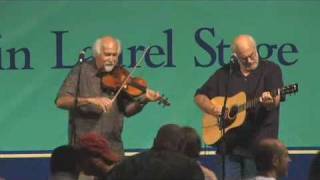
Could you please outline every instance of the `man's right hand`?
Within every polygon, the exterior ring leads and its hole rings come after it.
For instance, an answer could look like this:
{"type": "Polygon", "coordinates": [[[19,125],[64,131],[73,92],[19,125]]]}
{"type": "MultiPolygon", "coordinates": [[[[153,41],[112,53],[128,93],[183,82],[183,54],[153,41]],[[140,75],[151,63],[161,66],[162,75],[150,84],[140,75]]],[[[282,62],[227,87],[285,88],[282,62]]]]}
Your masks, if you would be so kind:
{"type": "Polygon", "coordinates": [[[213,104],[210,100],[206,95],[199,94],[195,96],[195,101],[197,105],[201,108],[201,110],[208,114],[210,114],[217,117],[221,115],[222,110],[222,106],[221,106],[217,104],[213,104]]]}
{"type": "Polygon", "coordinates": [[[218,105],[212,105],[210,109],[210,114],[217,117],[221,115],[222,110],[222,106],[218,105]]]}
{"type": "Polygon", "coordinates": [[[112,100],[106,97],[95,97],[93,98],[88,98],[88,102],[91,104],[95,105],[99,108],[104,112],[109,112],[112,108],[112,100]]]}

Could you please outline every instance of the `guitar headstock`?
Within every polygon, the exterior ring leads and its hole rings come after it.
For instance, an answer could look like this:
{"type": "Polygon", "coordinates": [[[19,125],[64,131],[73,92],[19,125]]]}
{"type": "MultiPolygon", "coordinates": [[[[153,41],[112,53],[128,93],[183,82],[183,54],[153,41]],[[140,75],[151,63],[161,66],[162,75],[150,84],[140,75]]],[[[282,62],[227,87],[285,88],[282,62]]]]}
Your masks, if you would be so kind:
{"type": "Polygon", "coordinates": [[[291,84],[283,87],[283,88],[280,89],[280,95],[283,96],[287,94],[293,94],[297,92],[298,92],[298,83],[294,83],[296,84],[291,84]]]}
{"type": "Polygon", "coordinates": [[[162,107],[170,106],[171,105],[169,101],[168,102],[168,98],[163,95],[162,94],[159,100],[158,99],[158,104],[161,105],[162,105],[162,107]]]}

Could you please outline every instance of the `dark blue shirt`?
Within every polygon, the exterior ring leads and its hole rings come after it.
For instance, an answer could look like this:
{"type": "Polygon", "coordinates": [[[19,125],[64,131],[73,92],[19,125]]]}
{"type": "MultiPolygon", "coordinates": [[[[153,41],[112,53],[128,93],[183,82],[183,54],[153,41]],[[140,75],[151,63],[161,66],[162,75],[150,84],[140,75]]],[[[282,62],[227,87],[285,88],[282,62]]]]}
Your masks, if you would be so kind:
{"type": "MultiPolygon", "coordinates": [[[[244,124],[241,126],[232,130],[228,131],[225,137],[227,148],[227,152],[232,153],[235,148],[239,147],[246,150],[250,153],[254,144],[258,141],[264,138],[278,138],[279,120],[279,107],[271,110],[268,110],[260,104],[259,104],[253,108],[247,110],[246,117],[244,124]]],[[[259,60],[259,64],[257,68],[251,72],[248,76],[244,76],[241,72],[238,64],[234,64],[232,73],[230,77],[228,92],[228,97],[233,96],[242,91],[246,94],[247,101],[253,98],[261,96],[263,92],[272,90],[283,87],[282,73],[280,67],[274,63],[266,60],[259,60]]],[[[196,95],[201,94],[205,95],[210,99],[219,96],[225,97],[226,91],[226,85],[230,72],[230,65],[226,65],[215,72],[207,81],[203,86],[196,91],[196,95]]]]}

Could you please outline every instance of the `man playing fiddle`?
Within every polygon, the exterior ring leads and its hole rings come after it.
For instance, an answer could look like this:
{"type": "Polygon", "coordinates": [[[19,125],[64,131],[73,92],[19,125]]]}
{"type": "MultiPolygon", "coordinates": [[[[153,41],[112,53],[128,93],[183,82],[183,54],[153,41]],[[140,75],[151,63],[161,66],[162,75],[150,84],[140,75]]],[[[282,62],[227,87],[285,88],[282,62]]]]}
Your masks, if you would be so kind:
{"type": "Polygon", "coordinates": [[[117,66],[119,54],[121,53],[121,45],[119,40],[110,36],[98,38],[92,48],[93,50],[94,60],[81,63],[73,67],[59,90],[55,103],[60,108],[69,110],[69,142],[72,144],[76,143],[79,137],[84,134],[90,132],[95,132],[107,137],[110,142],[112,150],[122,157],[124,153],[121,135],[124,116],[128,117],[140,112],[146,103],[152,101],[158,101],[160,94],[147,89],[142,95],[136,98],[131,98],[122,91],[116,99],[111,99],[115,96],[116,92],[104,89],[101,84],[101,76],[99,76],[99,72],[111,72],[117,66]]]}

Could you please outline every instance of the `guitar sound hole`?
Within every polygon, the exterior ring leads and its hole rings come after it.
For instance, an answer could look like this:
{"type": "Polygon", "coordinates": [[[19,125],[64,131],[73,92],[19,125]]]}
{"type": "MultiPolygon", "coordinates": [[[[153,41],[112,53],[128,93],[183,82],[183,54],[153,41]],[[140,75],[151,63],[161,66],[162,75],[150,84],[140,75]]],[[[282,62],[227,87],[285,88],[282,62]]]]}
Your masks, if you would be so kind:
{"type": "Polygon", "coordinates": [[[238,107],[236,106],[232,106],[228,114],[228,118],[227,118],[230,123],[233,123],[234,119],[235,120],[238,113],[238,107]]]}
{"type": "Polygon", "coordinates": [[[232,106],[231,109],[227,108],[226,111],[226,118],[224,124],[224,128],[226,128],[232,124],[235,120],[238,113],[238,107],[236,106],[232,106]]]}

